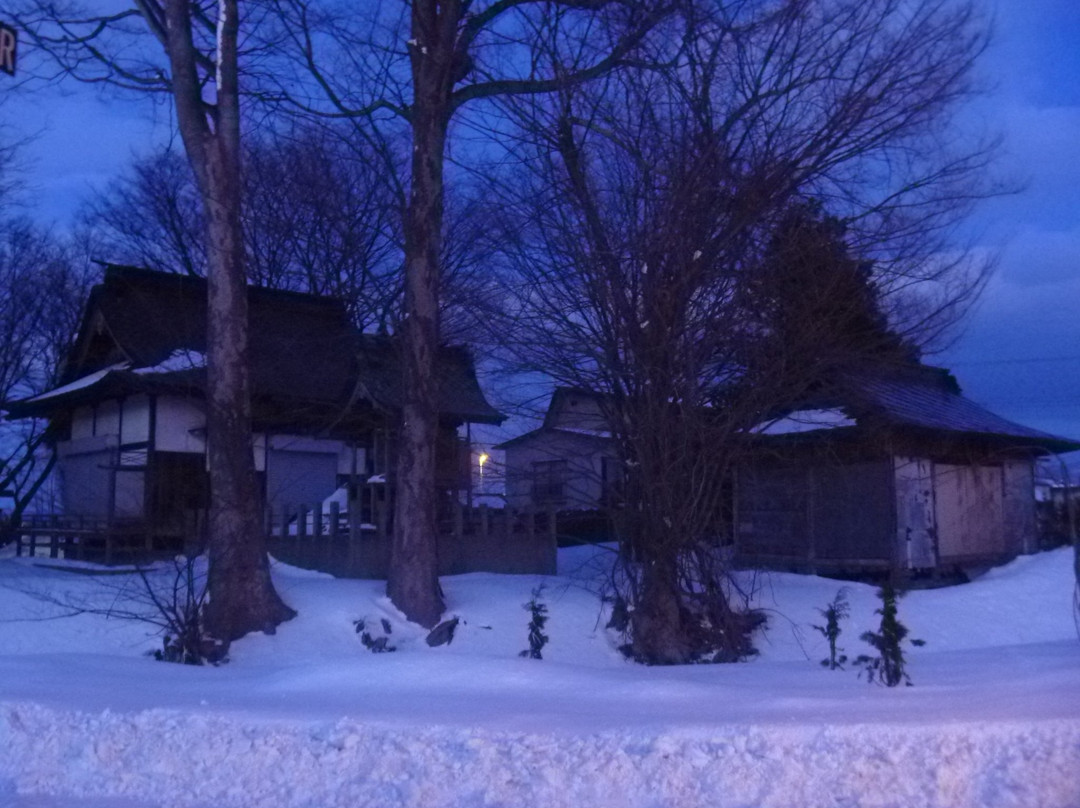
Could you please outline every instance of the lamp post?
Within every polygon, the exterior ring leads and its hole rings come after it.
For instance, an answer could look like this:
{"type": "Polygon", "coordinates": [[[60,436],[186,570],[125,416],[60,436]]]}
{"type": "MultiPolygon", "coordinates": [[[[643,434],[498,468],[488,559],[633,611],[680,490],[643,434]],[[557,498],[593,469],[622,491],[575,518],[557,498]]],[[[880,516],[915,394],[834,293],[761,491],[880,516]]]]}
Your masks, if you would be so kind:
{"type": "MultiPolygon", "coordinates": [[[[484,472],[484,468],[485,464],[490,458],[488,454],[484,452],[481,452],[478,457],[479,472],[480,476],[481,488],[483,488],[484,472]]],[[[481,493],[483,493],[482,489],[481,493]]]]}

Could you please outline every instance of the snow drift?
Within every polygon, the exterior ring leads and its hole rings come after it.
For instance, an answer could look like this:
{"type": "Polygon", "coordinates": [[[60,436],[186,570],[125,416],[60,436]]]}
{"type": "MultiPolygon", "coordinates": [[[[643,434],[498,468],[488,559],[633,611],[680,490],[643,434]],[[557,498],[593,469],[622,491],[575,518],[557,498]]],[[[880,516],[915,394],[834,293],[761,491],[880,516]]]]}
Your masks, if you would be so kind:
{"type": "Polygon", "coordinates": [[[594,588],[600,561],[586,550],[563,551],[560,575],[547,578],[473,575],[443,579],[449,603],[462,622],[451,646],[427,649],[421,630],[402,624],[377,583],[339,580],[278,565],[275,583],[301,616],[272,636],[249,637],[234,646],[231,662],[218,668],[189,668],[150,661],[143,653],[157,645],[144,626],[86,615],[51,620],[57,609],[27,594],[43,590],[83,596],[97,592],[102,580],[8,558],[0,566],[0,806],[105,808],[167,806],[746,806],[1080,806],[1080,648],[1071,614],[1070,554],[1063,550],[1020,559],[965,586],[912,592],[900,603],[901,618],[928,645],[908,653],[914,688],[871,687],[850,671],[823,670],[824,640],[808,628],[841,585],[847,586],[852,613],[840,641],[849,653],[866,651],[857,635],[876,624],[874,588],[808,576],[770,574],[754,578],[755,603],[771,615],[758,660],[738,665],[644,668],[623,661],[606,631],[594,588]],[[542,581],[551,615],[543,662],[517,658],[527,645],[525,601],[542,581]],[[351,621],[386,616],[393,624],[398,653],[374,655],[361,648],[351,621]]]}

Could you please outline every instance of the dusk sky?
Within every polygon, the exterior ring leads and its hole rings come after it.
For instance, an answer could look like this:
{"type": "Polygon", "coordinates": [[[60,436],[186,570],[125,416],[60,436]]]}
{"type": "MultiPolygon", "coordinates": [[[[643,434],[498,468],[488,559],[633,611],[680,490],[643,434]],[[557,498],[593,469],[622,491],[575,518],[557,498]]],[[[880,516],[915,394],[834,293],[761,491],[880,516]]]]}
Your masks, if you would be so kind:
{"type": "MultiPolygon", "coordinates": [[[[991,86],[989,94],[976,102],[972,113],[1005,135],[1005,151],[997,170],[1023,186],[1022,192],[985,203],[971,224],[982,247],[1000,254],[999,267],[979,305],[951,347],[927,361],[952,368],[968,396],[1001,414],[1030,426],[1080,439],[1080,0],[985,0],[994,21],[994,41],[980,64],[980,78],[991,86]]],[[[63,93],[51,87],[4,99],[12,79],[0,74],[0,120],[22,136],[34,136],[23,155],[29,167],[25,177],[38,201],[38,217],[65,227],[83,199],[126,166],[133,156],[168,138],[172,123],[167,106],[117,100],[114,94],[72,84],[63,93]]]]}

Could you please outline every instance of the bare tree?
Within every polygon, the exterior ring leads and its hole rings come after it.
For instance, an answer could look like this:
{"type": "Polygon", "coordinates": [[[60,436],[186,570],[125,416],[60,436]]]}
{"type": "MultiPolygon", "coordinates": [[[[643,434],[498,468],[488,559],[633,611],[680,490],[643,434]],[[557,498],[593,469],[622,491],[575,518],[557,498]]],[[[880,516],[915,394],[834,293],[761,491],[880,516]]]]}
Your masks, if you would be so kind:
{"type": "MultiPolygon", "coordinates": [[[[5,218],[0,212],[0,402],[38,394],[57,383],[59,371],[75,336],[82,303],[96,273],[76,260],[71,249],[50,233],[22,218],[5,218]]],[[[31,506],[53,468],[55,458],[48,446],[47,424],[37,420],[22,420],[0,424],[3,453],[0,457],[0,490],[12,499],[12,511],[5,515],[8,528],[17,528],[25,511],[31,506]]]]}
{"type": "Polygon", "coordinates": [[[683,4],[682,30],[649,59],[667,68],[617,74],[607,82],[516,105],[522,143],[515,155],[533,179],[518,174],[502,198],[519,213],[498,235],[517,274],[507,305],[520,366],[547,373],[560,383],[603,392],[624,470],[624,506],[617,511],[625,550],[621,593],[628,602],[632,655],[651,663],[736,659],[748,653],[752,618],[741,612],[717,539],[727,528],[730,474],[757,425],[798,402],[839,368],[865,361],[908,361],[921,342],[953,323],[980,287],[984,273],[950,244],[951,228],[983,194],[989,147],[963,135],[953,119],[956,103],[970,91],[970,70],[986,39],[972,4],[962,0],[785,0],[779,3],[683,4]]]}
{"type": "MultiPolygon", "coordinates": [[[[355,325],[362,331],[387,331],[399,325],[402,300],[402,204],[395,178],[378,156],[363,153],[363,144],[348,144],[334,127],[293,126],[255,140],[248,138],[243,167],[243,221],[248,279],[256,285],[335,297],[345,302],[355,325]]],[[[93,242],[94,256],[205,277],[206,265],[199,194],[184,157],[169,149],[135,162],[127,172],[94,197],[82,211],[81,225],[93,242]]],[[[440,304],[457,337],[463,339],[484,296],[482,237],[488,211],[480,200],[450,200],[442,259],[446,292],[440,304]]]]}
{"type": "MultiPolygon", "coordinates": [[[[51,232],[31,222],[15,166],[18,144],[5,138],[0,139],[0,402],[40,393],[56,383],[61,363],[65,358],[76,331],[81,304],[96,273],[74,259],[74,251],[51,232]]],[[[0,490],[12,500],[12,511],[4,515],[9,528],[16,528],[50,473],[55,460],[47,448],[46,424],[39,421],[1,422],[0,490]]]]}
{"type": "Polygon", "coordinates": [[[222,0],[208,7],[188,0],[139,0],[135,7],[110,15],[34,1],[15,12],[15,21],[62,75],[137,91],[166,94],[171,99],[184,148],[198,188],[202,210],[208,274],[207,397],[208,462],[211,492],[209,523],[210,596],[205,622],[211,635],[227,643],[253,630],[270,630],[295,614],[280,598],[272,586],[260,517],[261,510],[251,447],[247,298],[241,208],[240,94],[238,45],[240,22],[237,0],[222,0]]]}
{"type": "MultiPolygon", "coordinates": [[[[244,235],[245,267],[249,281],[255,285],[337,297],[345,302],[359,328],[366,330],[394,318],[400,296],[400,232],[397,202],[373,170],[375,164],[357,159],[339,140],[313,129],[272,134],[259,141],[249,140],[244,153],[241,221],[244,235]]],[[[135,162],[129,172],[91,200],[82,213],[82,226],[92,233],[97,251],[114,259],[199,276],[208,274],[198,190],[184,158],[170,149],[135,162]]]]}
{"type": "Polygon", "coordinates": [[[444,607],[437,575],[434,468],[434,449],[438,421],[435,356],[439,344],[447,148],[451,124],[464,105],[504,95],[544,93],[599,77],[625,61],[668,10],[667,2],[495,0],[488,2],[417,0],[411,4],[375,3],[369,13],[337,16],[307,0],[279,0],[276,4],[284,29],[325,103],[313,103],[313,93],[282,86],[279,95],[293,108],[349,118],[355,122],[357,137],[380,139],[395,118],[407,124],[410,143],[408,199],[404,218],[404,311],[400,332],[404,390],[395,481],[394,537],[387,593],[409,619],[430,626],[437,621],[444,607]],[[542,52],[558,58],[537,58],[542,52]]]}
{"type": "Polygon", "coordinates": [[[205,277],[207,263],[201,202],[187,158],[170,148],[160,153],[135,160],[125,174],[114,179],[85,203],[79,214],[79,225],[96,257],[115,263],[124,263],[205,277]]]}

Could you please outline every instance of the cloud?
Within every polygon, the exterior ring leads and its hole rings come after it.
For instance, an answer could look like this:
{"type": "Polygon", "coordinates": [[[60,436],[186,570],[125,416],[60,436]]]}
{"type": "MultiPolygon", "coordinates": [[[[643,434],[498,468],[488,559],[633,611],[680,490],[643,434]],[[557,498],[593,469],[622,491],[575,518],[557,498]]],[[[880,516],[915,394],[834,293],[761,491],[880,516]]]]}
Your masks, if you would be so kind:
{"type": "Polygon", "coordinates": [[[133,154],[150,150],[164,141],[170,130],[167,116],[147,98],[128,101],[113,98],[106,101],[87,93],[71,94],[52,87],[42,87],[4,100],[3,118],[20,133],[32,136],[20,155],[31,170],[28,183],[36,201],[36,208],[44,219],[70,223],[73,213],[93,188],[101,187],[130,163],[133,154]]]}
{"type": "MultiPolygon", "coordinates": [[[[1057,231],[1024,226],[1008,243],[1002,255],[998,275],[1002,281],[1013,285],[1013,292],[1019,291],[1024,287],[1042,286],[1048,284],[1062,284],[1076,279],[1080,268],[1080,228],[1067,231],[1057,231]]],[[[1060,309],[1067,298],[1057,298],[1057,305],[1060,309]]]]}
{"type": "Polygon", "coordinates": [[[1080,438],[1080,276],[1065,265],[1071,250],[1074,262],[1079,253],[1080,233],[1056,234],[1030,230],[1014,244],[1014,251],[1003,260],[1002,271],[991,280],[978,307],[969,320],[963,338],[934,360],[954,369],[967,395],[1003,416],[1046,431],[1080,438]],[[1027,261],[1023,273],[1009,266],[1009,261],[1027,261]],[[1042,274],[1034,284],[1032,276],[1042,274]]]}

